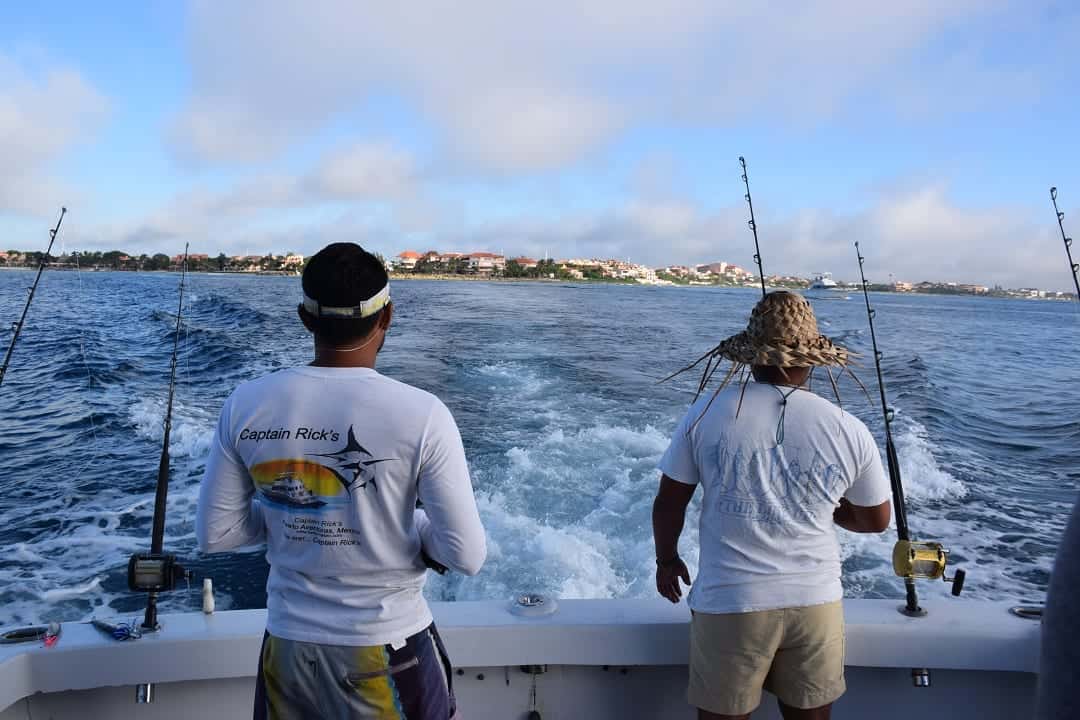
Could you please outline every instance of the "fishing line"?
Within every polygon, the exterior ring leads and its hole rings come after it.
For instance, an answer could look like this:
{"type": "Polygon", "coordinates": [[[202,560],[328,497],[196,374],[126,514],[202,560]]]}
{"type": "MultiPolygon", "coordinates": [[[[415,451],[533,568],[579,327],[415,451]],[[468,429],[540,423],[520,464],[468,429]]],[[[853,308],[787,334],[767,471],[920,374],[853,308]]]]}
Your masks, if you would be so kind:
{"type": "MultiPolygon", "coordinates": [[[[190,366],[190,361],[193,347],[190,336],[192,331],[191,324],[189,320],[182,320],[183,335],[184,341],[182,382],[188,387],[190,392],[195,386],[190,366]]],[[[187,305],[189,319],[195,302],[198,296],[194,291],[196,283],[189,277],[186,282],[190,285],[191,290],[188,294],[187,305]]],[[[179,316],[183,318],[183,308],[181,307],[178,311],[179,316]]]]}
{"type": "MultiPolygon", "coordinates": [[[[93,377],[85,347],[85,331],[83,323],[77,323],[79,330],[79,344],[80,352],[87,375],[88,391],[93,389],[93,377]]],[[[92,463],[100,460],[101,451],[98,438],[94,416],[92,400],[88,399],[87,403],[89,410],[89,419],[93,440],[93,453],[92,463]]],[[[73,255],[75,262],[77,279],[79,286],[80,294],[84,300],[84,306],[91,306],[86,301],[86,292],[82,277],[78,251],[74,251],[73,255]]],[[[94,465],[84,466],[84,470],[88,469],[94,465]]]]}

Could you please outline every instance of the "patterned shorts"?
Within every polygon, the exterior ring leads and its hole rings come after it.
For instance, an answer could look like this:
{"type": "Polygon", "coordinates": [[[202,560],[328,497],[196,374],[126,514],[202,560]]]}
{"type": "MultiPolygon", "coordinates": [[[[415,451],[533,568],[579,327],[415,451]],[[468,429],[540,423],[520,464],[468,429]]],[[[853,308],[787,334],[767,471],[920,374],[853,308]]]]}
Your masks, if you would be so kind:
{"type": "Polygon", "coordinates": [[[337,646],[287,640],[265,634],[257,678],[254,713],[254,720],[288,720],[312,718],[352,720],[454,720],[458,717],[452,687],[450,661],[433,623],[426,629],[408,638],[404,647],[396,649],[389,645],[369,646],[337,646]]]}

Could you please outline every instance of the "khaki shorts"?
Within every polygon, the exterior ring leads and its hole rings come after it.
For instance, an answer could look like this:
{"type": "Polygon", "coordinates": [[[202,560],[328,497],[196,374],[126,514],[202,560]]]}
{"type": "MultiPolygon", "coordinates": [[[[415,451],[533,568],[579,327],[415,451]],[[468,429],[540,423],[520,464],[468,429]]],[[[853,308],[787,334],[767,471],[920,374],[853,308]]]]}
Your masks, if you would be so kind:
{"type": "Polygon", "coordinates": [[[741,715],[750,713],[760,705],[762,688],[768,690],[786,705],[803,710],[831,704],[845,692],[844,669],[844,622],[841,601],[815,606],[730,614],[694,613],[691,625],[690,675],[688,697],[690,704],[709,712],[726,715],[741,715]]]}

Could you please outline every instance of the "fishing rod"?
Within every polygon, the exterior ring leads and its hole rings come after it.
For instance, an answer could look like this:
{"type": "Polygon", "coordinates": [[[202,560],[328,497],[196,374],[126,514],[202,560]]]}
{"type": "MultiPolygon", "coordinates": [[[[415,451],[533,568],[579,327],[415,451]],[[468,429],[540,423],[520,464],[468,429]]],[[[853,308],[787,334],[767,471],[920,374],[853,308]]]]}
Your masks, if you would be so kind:
{"type": "Polygon", "coordinates": [[[62,207],[61,212],[55,227],[50,230],[50,240],[47,250],[40,260],[33,285],[28,290],[28,296],[20,318],[13,326],[14,333],[7,350],[2,364],[0,364],[0,383],[1,385],[5,376],[15,347],[24,325],[27,314],[35,294],[40,279],[66,212],[66,207],[62,207]]]}
{"type": "Polygon", "coordinates": [[[765,277],[762,265],[757,231],[748,179],[747,168],[745,160],[743,156],[738,157],[742,170],[741,178],[746,188],[745,199],[748,202],[750,217],[748,224],[753,234],[755,246],[755,251],[754,260],[758,267],[763,297],[767,294],[765,283],[765,277]]]}
{"type": "Polygon", "coordinates": [[[1077,293],[1077,297],[1080,301],[1080,278],[1078,278],[1078,271],[1080,271],[1080,263],[1075,262],[1071,254],[1071,247],[1073,243],[1073,238],[1066,236],[1063,224],[1065,213],[1059,210],[1056,200],[1057,198],[1057,187],[1050,187],[1050,194],[1061,234],[1065,247],[1077,293]]]}
{"type": "Polygon", "coordinates": [[[128,582],[130,590],[149,593],[142,629],[150,631],[157,630],[157,597],[160,592],[173,590],[178,580],[190,580],[191,574],[178,564],[175,555],[163,553],[166,507],[170,466],[169,449],[177,363],[188,253],[188,246],[186,243],[181,268],[181,279],[179,289],[179,298],[170,368],[167,406],[164,421],[163,441],[158,470],[150,550],[149,554],[133,554],[128,564],[128,582]]]}
{"type": "Polygon", "coordinates": [[[906,604],[899,609],[902,613],[916,618],[927,613],[919,606],[915,582],[916,578],[941,579],[952,584],[952,595],[960,596],[966,576],[965,570],[957,569],[952,579],[945,576],[948,553],[940,543],[911,541],[905,498],[898,457],[891,430],[895,412],[888,405],[881,363],[883,356],[877,345],[874,319],[876,312],[871,306],[868,292],[869,284],[865,277],[864,266],[865,259],[856,240],[855,244],[868,319],[884,422],[886,445],[886,457],[892,494],[898,541],[894,547],[893,558],[894,572],[905,581],[906,604]]]}

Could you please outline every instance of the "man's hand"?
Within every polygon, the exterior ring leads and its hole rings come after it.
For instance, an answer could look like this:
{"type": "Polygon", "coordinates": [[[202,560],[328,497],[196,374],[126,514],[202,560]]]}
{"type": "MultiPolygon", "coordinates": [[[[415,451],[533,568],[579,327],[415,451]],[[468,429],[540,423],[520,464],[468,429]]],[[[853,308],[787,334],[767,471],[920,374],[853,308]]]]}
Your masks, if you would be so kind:
{"type": "Polygon", "coordinates": [[[673,603],[678,603],[682,593],[680,577],[688,586],[691,582],[688,570],[678,554],[678,540],[684,525],[686,509],[689,504],[697,486],[676,481],[664,474],[661,478],[660,485],[654,502],[652,518],[657,564],[656,581],[658,593],[673,603]]]}
{"type": "Polygon", "coordinates": [[[656,573],[656,584],[658,593],[673,603],[678,603],[682,595],[682,589],[680,579],[689,586],[691,581],[688,569],[681,558],[676,557],[671,561],[662,565],[658,565],[656,573]]]}
{"type": "Polygon", "coordinates": [[[423,549],[421,549],[421,559],[423,563],[428,569],[432,570],[441,575],[445,575],[448,571],[448,568],[444,565],[435,560],[423,549]]]}

